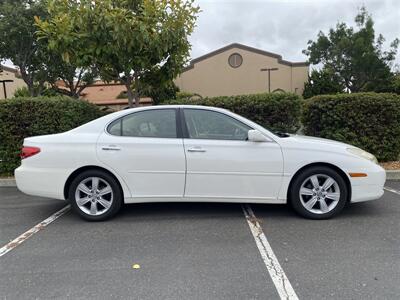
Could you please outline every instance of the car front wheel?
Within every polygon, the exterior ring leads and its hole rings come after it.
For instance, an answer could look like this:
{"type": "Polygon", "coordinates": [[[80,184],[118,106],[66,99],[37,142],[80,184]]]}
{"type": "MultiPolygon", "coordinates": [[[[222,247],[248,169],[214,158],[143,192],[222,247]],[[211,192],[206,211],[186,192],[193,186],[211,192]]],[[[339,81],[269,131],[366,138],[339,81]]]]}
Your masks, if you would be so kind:
{"type": "Polygon", "coordinates": [[[340,174],[330,168],[322,166],[316,166],[303,170],[293,181],[289,194],[290,201],[295,211],[304,217],[312,219],[328,219],[338,214],[344,207],[346,203],[348,194],[348,189],[346,183],[340,174]]]}
{"type": "Polygon", "coordinates": [[[122,193],[118,184],[114,178],[107,173],[97,170],[89,170],[78,175],[71,183],[69,191],[69,199],[74,210],[84,219],[90,221],[102,221],[110,218],[118,212],[122,203],[122,193]]]}

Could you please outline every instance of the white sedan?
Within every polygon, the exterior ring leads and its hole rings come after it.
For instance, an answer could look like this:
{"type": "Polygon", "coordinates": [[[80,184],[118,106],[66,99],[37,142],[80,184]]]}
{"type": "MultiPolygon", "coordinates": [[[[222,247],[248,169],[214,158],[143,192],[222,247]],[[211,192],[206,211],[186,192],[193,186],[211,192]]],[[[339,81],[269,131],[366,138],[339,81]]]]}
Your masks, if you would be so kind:
{"type": "Polygon", "coordinates": [[[203,202],[237,202],[278,204],[289,203],[302,216],[314,219],[326,219],[338,214],[348,202],[357,202],[376,199],[382,196],[386,173],[378,164],[373,155],[353,146],[329,140],[296,135],[276,134],[247,119],[226,110],[212,107],[178,105],[146,107],[126,110],[107,115],[64,133],[26,138],[21,152],[22,164],[14,171],[18,188],[27,194],[70,201],[73,208],[84,219],[92,221],[105,220],[115,215],[124,203],[188,201],[203,202]]]}

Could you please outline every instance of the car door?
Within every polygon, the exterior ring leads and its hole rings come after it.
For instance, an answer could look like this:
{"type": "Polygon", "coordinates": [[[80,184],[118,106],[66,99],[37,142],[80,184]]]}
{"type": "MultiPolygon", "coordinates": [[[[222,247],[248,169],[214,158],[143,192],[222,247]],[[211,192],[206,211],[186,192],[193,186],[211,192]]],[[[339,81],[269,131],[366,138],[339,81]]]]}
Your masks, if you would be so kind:
{"type": "Polygon", "coordinates": [[[100,160],[120,175],[128,185],[134,197],[182,197],[184,192],[185,176],[185,157],[182,138],[178,136],[177,109],[148,109],[123,116],[109,124],[105,131],[99,138],[97,144],[97,154],[100,160]]]}
{"type": "Polygon", "coordinates": [[[187,171],[185,193],[185,197],[204,198],[262,200],[276,200],[281,184],[283,172],[283,159],[280,147],[276,142],[251,142],[247,140],[248,130],[253,128],[228,115],[214,110],[191,108],[184,108],[183,114],[185,137],[184,142],[187,164],[187,171]]]}

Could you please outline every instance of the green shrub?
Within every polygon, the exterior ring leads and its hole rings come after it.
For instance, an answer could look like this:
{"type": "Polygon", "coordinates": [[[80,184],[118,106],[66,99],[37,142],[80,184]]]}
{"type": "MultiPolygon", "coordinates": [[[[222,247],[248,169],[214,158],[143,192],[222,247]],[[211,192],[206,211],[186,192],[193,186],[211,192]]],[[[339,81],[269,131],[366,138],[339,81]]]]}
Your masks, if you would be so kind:
{"type": "Polygon", "coordinates": [[[126,99],[128,98],[127,91],[122,91],[118,94],[117,99],[126,99]]]}
{"type": "Polygon", "coordinates": [[[11,175],[13,171],[20,163],[19,154],[24,137],[57,133],[66,131],[99,117],[105,114],[98,107],[85,101],[63,97],[49,98],[17,98],[0,101],[0,160],[0,175],[11,175]]]}
{"type": "MultiPolygon", "coordinates": [[[[30,97],[30,93],[27,87],[25,86],[16,89],[14,93],[14,98],[25,97],[30,97]]],[[[41,91],[41,96],[39,97],[55,97],[59,95],[56,90],[55,90],[51,88],[45,88],[45,89],[41,91]]],[[[36,86],[35,85],[34,89],[37,94],[38,91],[38,87],[36,86]]]]}
{"type": "Polygon", "coordinates": [[[397,160],[400,153],[400,95],[385,93],[355,93],[353,94],[323,95],[314,97],[304,101],[304,107],[302,116],[302,120],[305,134],[315,136],[327,138],[345,142],[361,148],[376,155],[380,161],[397,160]]]}
{"type": "MultiPolygon", "coordinates": [[[[180,91],[176,93],[176,97],[175,98],[179,100],[185,100],[189,99],[195,95],[196,94],[188,92],[180,91]]],[[[197,98],[202,98],[200,97],[199,97],[197,98]]]]}
{"type": "Polygon", "coordinates": [[[177,104],[189,104],[211,106],[224,108],[243,116],[265,127],[274,131],[292,132],[296,132],[300,127],[301,101],[299,96],[291,93],[262,93],[264,94],[259,94],[235,96],[225,96],[209,98],[194,98],[190,99],[184,98],[172,100],[162,103],[177,104]]]}

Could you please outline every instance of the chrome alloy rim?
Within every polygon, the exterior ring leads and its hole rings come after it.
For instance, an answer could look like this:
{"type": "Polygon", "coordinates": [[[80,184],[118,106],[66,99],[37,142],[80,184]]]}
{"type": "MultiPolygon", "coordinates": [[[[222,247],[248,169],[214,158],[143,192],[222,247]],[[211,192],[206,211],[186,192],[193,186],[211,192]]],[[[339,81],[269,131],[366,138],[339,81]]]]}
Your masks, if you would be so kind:
{"type": "Polygon", "coordinates": [[[340,189],[338,183],[331,177],[327,175],[323,174],[316,174],[307,178],[302,184],[299,193],[300,199],[302,204],[304,208],[310,212],[317,214],[324,214],[329,212],[333,210],[337,205],[340,199],[340,189]]]}
{"type": "Polygon", "coordinates": [[[98,177],[88,177],[80,182],[76,189],[75,196],[76,203],[80,210],[89,215],[93,215],[94,216],[103,214],[110,209],[113,201],[113,192],[110,184],[103,179],[98,177]]]}

